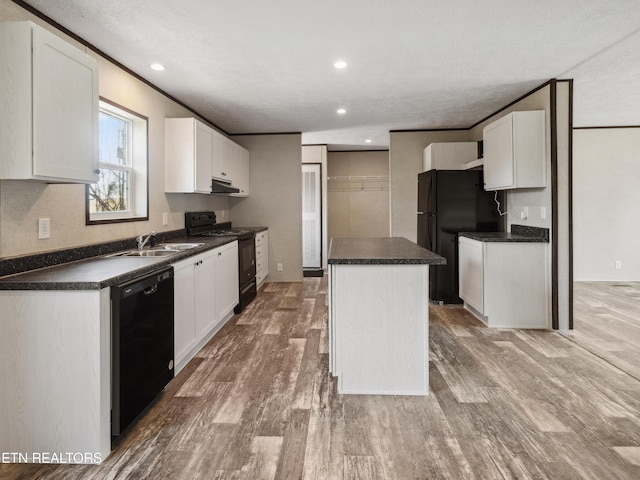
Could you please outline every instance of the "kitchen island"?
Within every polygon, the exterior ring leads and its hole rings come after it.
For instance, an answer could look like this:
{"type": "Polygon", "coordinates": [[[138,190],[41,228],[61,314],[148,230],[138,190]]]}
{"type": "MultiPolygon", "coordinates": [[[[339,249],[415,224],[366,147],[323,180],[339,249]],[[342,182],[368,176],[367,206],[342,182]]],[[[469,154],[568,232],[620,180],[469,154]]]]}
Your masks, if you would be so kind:
{"type": "Polygon", "coordinates": [[[446,265],[446,259],[402,237],[386,238],[332,238],[328,257],[329,271],[329,329],[330,371],[338,380],[338,393],[350,394],[428,395],[428,297],[429,265],[446,265]]]}

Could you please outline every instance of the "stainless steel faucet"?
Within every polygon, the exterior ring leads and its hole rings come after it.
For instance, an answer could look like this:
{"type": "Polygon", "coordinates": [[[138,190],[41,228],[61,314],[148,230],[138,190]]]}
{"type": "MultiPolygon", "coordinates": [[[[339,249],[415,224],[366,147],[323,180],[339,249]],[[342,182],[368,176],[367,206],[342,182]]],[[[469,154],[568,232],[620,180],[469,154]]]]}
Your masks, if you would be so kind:
{"type": "Polygon", "coordinates": [[[137,241],[138,250],[142,250],[149,240],[156,235],[156,231],[151,231],[151,232],[145,235],[141,235],[137,237],[136,241],[137,241]]]}

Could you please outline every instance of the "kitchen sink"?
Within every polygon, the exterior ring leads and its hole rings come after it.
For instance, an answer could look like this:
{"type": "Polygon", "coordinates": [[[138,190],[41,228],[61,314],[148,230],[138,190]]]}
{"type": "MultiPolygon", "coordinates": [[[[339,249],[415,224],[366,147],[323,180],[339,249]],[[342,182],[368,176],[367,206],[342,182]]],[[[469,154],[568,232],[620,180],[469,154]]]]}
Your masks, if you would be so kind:
{"type": "Polygon", "coordinates": [[[158,246],[165,249],[174,250],[187,250],[201,246],[204,243],[163,243],[158,246]]]}
{"type": "Polygon", "coordinates": [[[105,256],[109,257],[164,257],[176,254],[182,251],[187,250],[201,246],[204,243],[162,243],[155,247],[151,248],[146,248],[142,250],[135,249],[118,252],[111,254],[105,256]]]}
{"type": "Polygon", "coordinates": [[[108,255],[106,257],[162,257],[176,254],[180,251],[178,249],[158,248],[153,249],[137,250],[129,250],[108,255]]]}

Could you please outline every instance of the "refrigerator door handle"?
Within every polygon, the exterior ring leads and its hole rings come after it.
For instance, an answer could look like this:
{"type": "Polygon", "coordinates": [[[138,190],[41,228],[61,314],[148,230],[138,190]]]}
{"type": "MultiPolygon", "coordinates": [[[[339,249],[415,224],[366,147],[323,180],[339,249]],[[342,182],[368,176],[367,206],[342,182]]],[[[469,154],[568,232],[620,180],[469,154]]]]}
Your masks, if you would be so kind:
{"type": "Polygon", "coordinates": [[[417,212],[418,215],[423,215],[426,213],[422,212],[417,212]]]}

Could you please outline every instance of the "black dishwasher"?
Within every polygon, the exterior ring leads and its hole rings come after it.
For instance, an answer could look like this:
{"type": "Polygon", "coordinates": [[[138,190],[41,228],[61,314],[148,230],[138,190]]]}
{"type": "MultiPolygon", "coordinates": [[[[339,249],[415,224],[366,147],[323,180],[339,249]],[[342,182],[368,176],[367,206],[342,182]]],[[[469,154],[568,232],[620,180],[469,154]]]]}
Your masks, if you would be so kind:
{"type": "Polygon", "coordinates": [[[152,401],[174,376],[174,289],[173,268],[170,267],[143,277],[139,277],[126,283],[111,287],[112,325],[112,436],[119,436],[152,401]]]}

